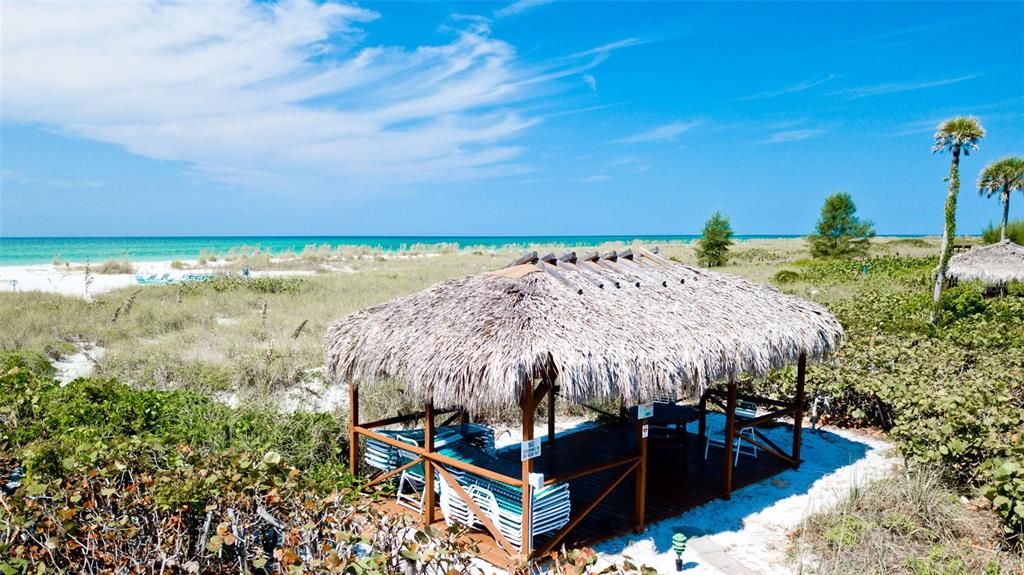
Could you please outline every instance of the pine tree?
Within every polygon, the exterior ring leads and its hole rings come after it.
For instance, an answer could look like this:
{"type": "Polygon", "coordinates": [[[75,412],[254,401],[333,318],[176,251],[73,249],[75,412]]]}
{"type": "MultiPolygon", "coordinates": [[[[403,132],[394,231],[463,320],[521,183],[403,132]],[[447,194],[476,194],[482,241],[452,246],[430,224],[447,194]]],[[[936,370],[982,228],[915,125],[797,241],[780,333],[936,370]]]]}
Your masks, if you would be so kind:
{"type": "Polygon", "coordinates": [[[858,256],[866,255],[870,240],[875,234],[871,221],[861,221],[856,215],[856,207],[850,195],[845,192],[837,192],[827,197],[814,233],[808,236],[812,256],[816,258],[828,258],[858,256]]]}
{"type": "Polygon", "coordinates": [[[732,238],[733,232],[727,217],[716,211],[705,223],[702,236],[698,241],[696,251],[699,263],[704,266],[709,267],[721,266],[727,264],[729,246],[733,245],[732,238]]]}

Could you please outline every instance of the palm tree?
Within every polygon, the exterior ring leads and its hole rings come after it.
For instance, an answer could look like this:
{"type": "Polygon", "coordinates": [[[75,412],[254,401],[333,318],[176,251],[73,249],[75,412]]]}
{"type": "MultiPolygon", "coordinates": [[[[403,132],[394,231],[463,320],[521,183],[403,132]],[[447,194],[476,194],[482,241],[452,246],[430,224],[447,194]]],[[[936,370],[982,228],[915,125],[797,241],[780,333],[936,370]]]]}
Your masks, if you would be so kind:
{"type": "Polygon", "coordinates": [[[939,266],[933,293],[933,305],[929,322],[935,324],[941,292],[945,281],[948,263],[952,253],[952,246],[955,236],[956,227],[955,223],[957,198],[960,186],[959,175],[959,164],[961,151],[966,156],[978,149],[978,142],[985,136],[985,132],[979,120],[972,116],[959,116],[940,123],[934,136],[935,142],[932,149],[933,153],[948,151],[952,154],[950,173],[948,179],[949,185],[945,208],[945,226],[942,240],[939,266]]]}
{"type": "Polygon", "coordinates": [[[1007,227],[1010,196],[1013,190],[1018,190],[1024,192],[1024,158],[1012,157],[1007,156],[990,164],[981,172],[978,181],[979,194],[989,198],[999,192],[1003,210],[1002,214],[1001,241],[1005,241],[1007,227]]]}

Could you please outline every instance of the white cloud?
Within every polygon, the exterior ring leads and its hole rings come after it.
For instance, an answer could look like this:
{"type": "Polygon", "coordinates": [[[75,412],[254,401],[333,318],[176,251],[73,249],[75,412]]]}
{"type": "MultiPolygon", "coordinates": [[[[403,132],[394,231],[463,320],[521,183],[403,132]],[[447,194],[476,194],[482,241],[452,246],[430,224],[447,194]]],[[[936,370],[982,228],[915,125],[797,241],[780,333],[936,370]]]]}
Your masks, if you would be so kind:
{"type": "Polygon", "coordinates": [[[582,79],[589,87],[593,91],[597,92],[597,86],[596,79],[593,75],[589,74],[583,74],[582,79]]]}
{"type": "Polygon", "coordinates": [[[91,179],[58,179],[46,177],[37,177],[8,169],[4,169],[0,171],[0,181],[5,180],[27,184],[58,188],[69,188],[73,189],[94,188],[101,188],[106,186],[107,182],[101,180],[91,179]]]}
{"type": "Polygon", "coordinates": [[[921,90],[945,86],[970,80],[979,77],[979,74],[971,74],[953,78],[912,82],[900,82],[850,88],[833,92],[833,95],[845,96],[850,99],[857,99],[866,97],[921,90]]]}
{"type": "Polygon", "coordinates": [[[668,124],[657,126],[646,131],[630,136],[615,140],[616,143],[628,143],[626,144],[675,140],[678,136],[688,131],[701,124],[703,122],[697,121],[687,122],[677,121],[668,124]]]}
{"type": "Polygon", "coordinates": [[[186,163],[223,180],[275,187],[307,180],[346,189],[429,181],[470,180],[524,171],[517,162],[522,150],[514,141],[539,120],[524,114],[526,104],[552,91],[551,81],[592,68],[615,47],[599,47],[597,57],[563,59],[540,66],[523,66],[511,45],[492,37],[484,21],[459,21],[450,43],[410,48],[366,45],[361,26],[378,18],[377,13],[349,5],[298,0],[269,4],[240,1],[208,3],[5,3],[2,76],[3,122],[35,122],[80,137],[116,144],[145,157],[186,163]]]}
{"type": "Polygon", "coordinates": [[[535,7],[547,4],[554,2],[554,0],[518,0],[494,12],[495,17],[502,18],[518,14],[535,7]]]}
{"type": "Polygon", "coordinates": [[[810,139],[821,136],[825,133],[825,129],[799,129],[797,130],[788,130],[776,132],[770,135],[770,137],[762,143],[774,144],[798,141],[810,139]]]}
{"type": "Polygon", "coordinates": [[[584,183],[595,183],[607,181],[612,180],[612,176],[607,175],[603,174],[597,174],[588,176],[581,181],[584,183]]]}
{"type": "Polygon", "coordinates": [[[809,79],[792,85],[777,89],[761,92],[744,97],[739,99],[744,101],[771,98],[793,93],[805,91],[825,83],[834,79],[835,75],[831,74],[825,77],[809,79]]]}

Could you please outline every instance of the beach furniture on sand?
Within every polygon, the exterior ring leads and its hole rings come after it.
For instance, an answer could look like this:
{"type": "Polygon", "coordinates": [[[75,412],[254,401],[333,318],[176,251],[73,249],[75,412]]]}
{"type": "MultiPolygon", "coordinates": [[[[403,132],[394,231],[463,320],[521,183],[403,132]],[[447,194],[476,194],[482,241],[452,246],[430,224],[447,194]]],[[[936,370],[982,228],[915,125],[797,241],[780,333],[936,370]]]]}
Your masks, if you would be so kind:
{"type": "MultiPolygon", "coordinates": [[[[738,465],[740,456],[747,455],[756,458],[758,453],[753,427],[743,425],[744,421],[752,420],[757,417],[758,404],[748,401],[741,401],[735,410],[738,434],[734,439],[734,465],[738,465]]],[[[708,433],[705,443],[705,459],[707,459],[710,447],[724,448],[726,440],[724,424],[708,433]]]]}
{"type": "MultiPolygon", "coordinates": [[[[447,472],[515,547],[519,549],[523,531],[522,490],[463,470],[449,468],[447,472]]],[[[507,463],[499,460],[494,449],[494,432],[491,428],[476,424],[464,424],[437,428],[435,435],[435,447],[440,454],[465,463],[486,468],[508,467],[507,463]]],[[[531,522],[529,526],[534,537],[557,531],[569,521],[571,510],[569,484],[557,483],[532,491],[531,522]]],[[[481,523],[474,515],[469,505],[445,479],[435,472],[435,488],[445,521],[451,524],[457,523],[471,528],[480,527],[481,523]]],[[[403,470],[399,475],[396,499],[400,505],[418,513],[423,513],[425,484],[425,467],[421,462],[403,470]]],[[[413,453],[371,438],[367,442],[364,460],[368,465],[387,472],[418,459],[413,453]]],[[[413,447],[421,447],[424,435],[423,428],[399,431],[381,431],[413,447]]]]}
{"type": "MultiPolygon", "coordinates": [[[[459,482],[469,485],[467,491],[470,495],[517,551],[521,551],[521,543],[524,529],[529,529],[530,539],[556,532],[569,522],[571,515],[571,506],[569,484],[565,482],[555,483],[536,490],[531,489],[530,524],[524,523],[522,502],[523,498],[522,491],[518,488],[467,473],[459,482]]],[[[459,504],[466,506],[460,499],[459,504]]],[[[450,494],[449,497],[458,497],[450,494]]]]}

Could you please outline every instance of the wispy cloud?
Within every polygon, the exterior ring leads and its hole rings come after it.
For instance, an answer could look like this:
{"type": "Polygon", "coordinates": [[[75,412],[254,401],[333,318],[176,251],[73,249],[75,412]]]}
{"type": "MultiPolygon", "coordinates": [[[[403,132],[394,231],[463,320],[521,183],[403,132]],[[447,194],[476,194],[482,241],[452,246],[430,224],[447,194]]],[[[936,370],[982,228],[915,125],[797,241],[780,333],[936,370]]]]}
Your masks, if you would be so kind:
{"type": "Polygon", "coordinates": [[[543,119],[549,119],[586,113],[604,110],[620,106],[624,104],[624,102],[620,102],[618,103],[614,103],[590,106],[572,109],[561,109],[556,111],[548,112],[543,114],[543,119]]]}
{"type": "Polygon", "coordinates": [[[776,144],[792,142],[810,139],[818,137],[827,132],[823,129],[812,129],[808,129],[786,130],[773,133],[765,140],[760,143],[772,144],[776,144]]]}
{"type": "Polygon", "coordinates": [[[696,127],[702,123],[701,121],[693,121],[689,122],[678,121],[667,124],[657,126],[643,132],[630,136],[614,140],[615,143],[633,144],[638,143],[666,141],[673,141],[680,135],[696,127]]]}
{"type": "Polygon", "coordinates": [[[517,1],[503,7],[494,12],[495,17],[502,18],[519,14],[532,8],[554,2],[556,0],[517,0],[517,1]]]}
{"type": "Polygon", "coordinates": [[[607,165],[613,167],[628,165],[636,163],[639,159],[635,156],[631,155],[621,156],[613,159],[608,162],[607,165]]]}
{"type": "Polygon", "coordinates": [[[597,92],[597,84],[596,79],[593,75],[589,74],[583,74],[581,78],[590,88],[593,91],[597,92]]]}
{"type": "Polygon", "coordinates": [[[620,49],[648,44],[656,41],[652,39],[634,38],[627,38],[627,39],[606,43],[596,47],[581,51],[575,52],[563,58],[573,60],[584,58],[591,56],[603,56],[620,49]]]}
{"type": "Polygon", "coordinates": [[[836,77],[833,73],[825,77],[808,79],[798,83],[778,89],[761,92],[740,98],[738,100],[745,101],[772,98],[788,94],[802,92],[818,86],[832,80],[836,77]]]}
{"type": "Polygon", "coordinates": [[[612,176],[607,175],[603,174],[597,174],[585,177],[582,181],[584,183],[595,183],[607,181],[612,180],[612,176]]]}
{"type": "Polygon", "coordinates": [[[981,74],[971,74],[952,78],[909,82],[898,82],[849,88],[835,91],[830,94],[854,99],[935,88],[967,81],[977,78],[981,74]]]}
{"type": "Polygon", "coordinates": [[[560,78],[582,74],[604,60],[612,50],[637,42],[631,38],[539,65],[524,65],[511,45],[494,38],[485,20],[454,20],[450,42],[416,47],[367,46],[361,27],[379,16],[371,11],[343,4],[296,0],[275,4],[257,2],[64,4],[20,3],[5,6],[3,86],[4,122],[33,122],[81,137],[118,145],[133,153],[155,159],[182,162],[223,181],[276,187],[305,179],[341,191],[429,181],[466,181],[523,172],[522,148],[513,141],[541,120],[525,110],[556,90],[560,78]]]}
{"type": "Polygon", "coordinates": [[[102,180],[92,179],[64,179],[34,176],[9,169],[4,169],[0,171],[0,180],[15,182],[32,185],[37,185],[54,188],[83,189],[101,188],[107,186],[107,182],[102,180]]]}

